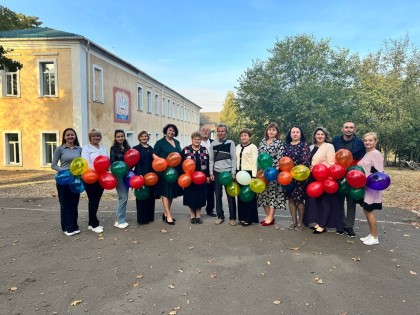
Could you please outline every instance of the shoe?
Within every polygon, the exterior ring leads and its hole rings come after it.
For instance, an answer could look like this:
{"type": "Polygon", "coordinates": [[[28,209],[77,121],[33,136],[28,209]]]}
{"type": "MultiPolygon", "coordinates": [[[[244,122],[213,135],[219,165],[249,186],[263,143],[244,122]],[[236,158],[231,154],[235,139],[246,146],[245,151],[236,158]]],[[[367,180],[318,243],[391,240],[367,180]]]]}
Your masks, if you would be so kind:
{"type": "Polygon", "coordinates": [[[80,233],[80,230],[76,230],[72,232],[70,232],[64,231],[64,234],[68,236],[72,236],[80,233]]]}
{"type": "Polygon", "coordinates": [[[196,219],[196,224],[203,224],[203,222],[201,218],[201,217],[197,218],[196,219]]]}
{"type": "Polygon", "coordinates": [[[321,227],[317,227],[319,228],[315,230],[314,229],[313,234],[321,234],[326,232],[326,229],[325,228],[321,230],[318,230],[322,228],[321,227]]]}
{"type": "Polygon", "coordinates": [[[104,231],[103,226],[99,226],[101,225],[98,226],[94,228],[91,227],[93,226],[88,226],[88,230],[90,230],[97,233],[102,233],[104,231]]]}
{"type": "Polygon", "coordinates": [[[297,224],[297,225],[294,230],[297,231],[302,231],[304,229],[304,225],[302,224],[297,224]]]}
{"type": "Polygon", "coordinates": [[[236,220],[230,220],[229,222],[230,226],[236,226],[237,224],[236,220]]]}
{"type": "Polygon", "coordinates": [[[219,225],[223,223],[224,221],[224,219],[220,218],[218,218],[214,223],[217,225],[219,225]]]}
{"type": "Polygon", "coordinates": [[[265,219],[261,221],[260,224],[261,224],[265,223],[265,219]]]}
{"type": "Polygon", "coordinates": [[[344,235],[344,231],[338,231],[337,229],[336,234],[339,235],[344,235]]]}
{"type": "Polygon", "coordinates": [[[218,215],[216,213],[212,212],[206,214],[211,217],[215,217],[218,215]]]}
{"type": "Polygon", "coordinates": [[[348,227],[350,228],[345,228],[345,231],[348,236],[348,237],[355,238],[356,236],[355,231],[354,233],[353,227],[348,227]]]}
{"type": "Polygon", "coordinates": [[[299,225],[296,223],[292,222],[288,227],[289,230],[295,230],[295,228],[299,225]]]}
{"type": "Polygon", "coordinates": [[[370,234],[365,237],[360,238],[360,241],[364,242],[371,238],[373,236],[370,234]]]}
{"type": "Polygon", "coordinates": [[[243,227],[247,227],[251,225],[252,223],[243,222],[242,225],[243,227]]]}
{"type": "Polygon", "coordinates": [[[270,223],[266,223],[266,221],[262,221],[264,222],[260,225],[265,226],[267,226],[274,225],[275,221],[275,219],[274,217],[270,223]]]}
{"type": "Polygon", "coordinates": [[[372,236],[371,237],[363,242],[363,244],[368,245],[375,245],[379,244],[379,240],[378,237],[374,238],[376,237],[372,236]]]}
{"type": "Polygon", "coordinates": [[[165,223],[167,223],[169,225],[175,225],[175,221],[170,222],[166,220],[165,223]]]}
{"type": "MultiPolygon", "coordinates": [[[[167,218],[163,212],[162,217],[162,221],[167,222],[165,223],[169,223],[167,221],[167,218]]],[[[174,222],[177,220],[174,218],[172,218],[173,222],[174,222]]]]}
{"type": "Polygon", "coordinates": [[[191,224],[195,224],[196,222],[196,218],[191,218],[190,221],[191,224]]]}
{"type": "Polygon", "coordinates": [[[127,228],[129,225],[127,222],[121,223],[115,222],[114,225],[114,227],[118,228],[123,229],[127,228]]]}

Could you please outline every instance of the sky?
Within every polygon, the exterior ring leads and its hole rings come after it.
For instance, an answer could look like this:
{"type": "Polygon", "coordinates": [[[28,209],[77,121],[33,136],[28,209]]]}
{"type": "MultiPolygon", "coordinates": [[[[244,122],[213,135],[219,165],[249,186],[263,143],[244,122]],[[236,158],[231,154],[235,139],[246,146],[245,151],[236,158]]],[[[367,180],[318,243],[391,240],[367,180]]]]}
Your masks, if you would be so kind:
{"type": "Polygon", "coordinates": [[[286,37],[304,34],[312,35],[316,40],[329,39],[332,47],[346,48],[362,56],[380,49],[386,40],[396,40],[408,35],[412,44],[418,47],[420,43],[420,1],[358,0],[347,1],[273,0],[146,0],[74,0],[70,1],[56,0],[2,0],[0,4],[15,12],[37,17],[43,22],[42,26],[81,35],[118,56],[202,107],[202,111],[221,111],[227,91],[235,91],[240,77],[257,60],[267,60],[276,41],[286,37]]]}

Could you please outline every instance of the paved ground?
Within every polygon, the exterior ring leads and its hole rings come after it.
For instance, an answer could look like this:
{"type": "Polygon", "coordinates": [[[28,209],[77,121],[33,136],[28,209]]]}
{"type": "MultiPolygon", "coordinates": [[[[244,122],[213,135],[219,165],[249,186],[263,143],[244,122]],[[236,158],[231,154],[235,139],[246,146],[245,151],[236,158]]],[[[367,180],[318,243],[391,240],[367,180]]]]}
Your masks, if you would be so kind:
{"type": "MultiPolygon", "coordinates": [[[[246,228],[239,226],[232,227],[225,223],[219,226],[213,224],[214,218],[204,217],[204,225],[191,225],[186,210],[177,199],[173,207],[177,221],[174,227],[160,221],[161,206],[158,201],[155,223],[138,227],[135,220],[134,201],[130,200],[128,208],[128,229],[120,230],[113,227],[115,199],[109,194],[101,204],[100,219],[106,230],[101,236],[87,230],[87,207],[85,198],[81,200],[79,222],[82,232],[79,236],[67,237],[60,231],[58,202],[55,196],[34,197],[29,186],[20,186],[0,195],[0,314],[349,314],[419,314],[420,268],[420,219],[415,213],[388,207],[379,213],[380,245],[367,247],[358,240],[329,233],[314,236],[308,229],[299,232],[287,230],[288,220],[287,212],[278,213],[275,226],[263,227],[256,225],[246,228]],[[15,193],[17,189],[23,189],[23,193],[15,193]]],[[[359,237],[368,234],[368,226],[359,210],[356,231],[359,237]]]]}

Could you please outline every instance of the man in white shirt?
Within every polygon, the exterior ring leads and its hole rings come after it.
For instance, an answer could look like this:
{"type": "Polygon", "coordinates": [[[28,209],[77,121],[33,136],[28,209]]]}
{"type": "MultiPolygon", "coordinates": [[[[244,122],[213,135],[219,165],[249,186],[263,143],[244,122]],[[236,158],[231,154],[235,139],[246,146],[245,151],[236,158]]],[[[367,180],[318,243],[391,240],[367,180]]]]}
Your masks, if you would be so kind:
{"type": "MultiPolygon", "coordinates": [[[[214,181],[209,181],[211,182],[207,184],[207,196],[206,209],[207,215],[211,216],[212,217],[216,217],[216,213],[214,212],[215,200],[214,185],[214,181]]],[[[201,129],[201,133],[202,137],[201,144],[204,147],[209,151],[211,143],[213,140],[209,138],[210,130],[207,126],[203,126],[201,129]]]]}

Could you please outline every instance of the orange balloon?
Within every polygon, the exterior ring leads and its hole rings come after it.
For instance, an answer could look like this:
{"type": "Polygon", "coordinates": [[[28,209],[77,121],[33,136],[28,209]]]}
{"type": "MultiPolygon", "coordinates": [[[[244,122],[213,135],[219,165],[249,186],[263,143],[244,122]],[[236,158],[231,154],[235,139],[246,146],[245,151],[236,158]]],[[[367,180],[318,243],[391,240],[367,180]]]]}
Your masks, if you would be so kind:
{"type": "Polygon", "coordinates": [[[349,150],[345,149],[341,149],[336,152],[335,157],[336,163],[342,166],[346,169],[350,166],[352,165],[353,159],[352,153],[349,150]]]}
{"type": "Polygon", "coordinates": [[[196,167],[196,164],[194,160],[190,159],[186,159],[182,164],[183,171],[187,174],[190,174],[194,172],[196,167]]]}
{"type": "Polygon", "coordinates": [[[292,174],[288,171],[282,171],[284,172],[280,172],[277,178],[278,183],[284,186],[286,186],[290,184],[293,180],[292,174]]]}
{"type": "Polygon", "coordinates": [[[280,159],[278,165],[281,171],[284,172],[290,172],[293,167],[294,167],[294,163],[292,159],[290,157],[286,156],[280,159]]]}
{"type": "Polygon", "coordinates": [[[166,160],[168,164],[168,166],[173,167],[174,167],[178,166],[181,162],[182,159],[180,154],[177,152],[172,152],[167,156],[166,160]]]}
{"type": "Polygon", "coordinates": [[[98,173],[94,170],[89,169],[83,173],[82,176],[82,180],[87,184],[91,184],[95,183],[98,179],[99,177],[98,173]]]}
{"type": "Polygon", "coordinates": [[[192,180],[190,175],[188,174],[181,174],[178,179],[178,183],[180,187],[185,188],[189,186],[190,186],[192,180]]]}
{"type": "Polygon", "coordinates": [[[162,158],[157,158],[153,160],[152,164],[152,168],[157,172],[162,172],[167,169],[168,164],[166,160],[162,158]]]}
{"type": "Polygon", "coordinates": [[[153,172],[148,172],[150,173],[146,173],[143,177],[144,177],[144,181],[146,186],[154,186],[158,182],[158,178],[157,174],[153,172]]]}
{"type": "Polygon", "coordinates": [[[256,175],[256,178],[258,178],[264,181],[266,185],[269,183],[267,179],[264,176],[264,170],[259,170],[256,175]]]}

